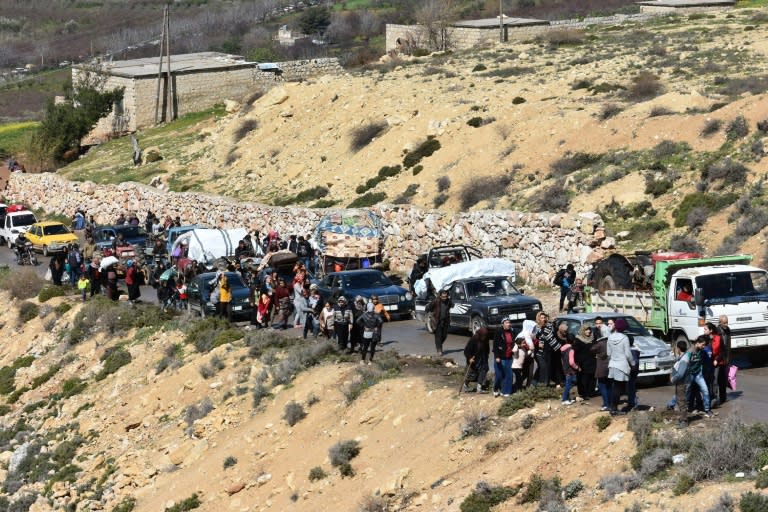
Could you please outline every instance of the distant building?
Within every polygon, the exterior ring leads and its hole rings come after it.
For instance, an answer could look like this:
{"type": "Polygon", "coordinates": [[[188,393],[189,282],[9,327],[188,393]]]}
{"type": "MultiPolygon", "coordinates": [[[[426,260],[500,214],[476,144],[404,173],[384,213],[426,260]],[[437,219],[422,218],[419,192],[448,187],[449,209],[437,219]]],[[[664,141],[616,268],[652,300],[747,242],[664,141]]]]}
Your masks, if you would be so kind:
{"type": "Polygon", "coordinates": [[[650,0],[637,2],[640,7],[642,13],[683,13],[702,12],[718,10],[735,6],[737,0],[650,0]]]}
{"type": "Polygon", "coordinates": [[[287,25],[283,25],[278,29],[278,33],[275,39],[281,46],[294,46],[297,40],[309,39],[308,35],[300,33],[294,34],[291,29],[289,29],[287,25]]]}

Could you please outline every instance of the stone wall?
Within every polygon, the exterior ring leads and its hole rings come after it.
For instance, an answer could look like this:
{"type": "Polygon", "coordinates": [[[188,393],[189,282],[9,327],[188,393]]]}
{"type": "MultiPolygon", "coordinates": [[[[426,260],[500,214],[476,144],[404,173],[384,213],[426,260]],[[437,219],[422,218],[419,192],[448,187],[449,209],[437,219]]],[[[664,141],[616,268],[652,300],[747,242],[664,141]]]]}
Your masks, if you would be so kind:
{"type": "MultiPolygon", "coordinates": [[[[640,14],[625,15],[619,14],[610,16],[582,18],[550,21],[548,25],[509,26],[505,27],[505,41],[525,41],[554,30],[575,29],[581,29],[595,25],[613,25],[646,21],[659,16],[721,10],[728,9],[728,6],[702,6],[686,8],[674,8],[650,6],[641,6],[640,14]]],[[[408,25],[386,24],[385,47],[386,52],[395,51],[402,51],[404,42],[408,42],[413,47],[426,48],[427,39],[424,26],[416,25],[408,25]]],[[[499,27],[487,28],[454,27],[450,29],[449,36],[453,49],[460,50],[497,43],[499,39],[499,27]]]]}
{"type": "MultiPolygon", "coordinates": [[[[409,271],[418,255],[435,246],[455,244],[464,244],[478,248],[484,256],[500,256],[516,262],[519,277],[525,282],[539,285],[548,284],[557,269],[568,263],[574,263],[580,273],[585,272],[589,263],[601,253],[600,245],[611,241],[605,238],[601,217],[591,212],[575,215],[535,214],[501,210],[460,213],[421,210],[411,206],[380,205],[372,209],[382,219],[384,227],[384,257],[390,260],[391,269],[404,273],[409,271]]],[[[136,211],[141,219],[149,209],[158,215],[180,216],[184,224],[199,223],[214,227],[242,227],[261,230],[276,229],[283,234],[310,234],[327,210],[292,207],[272,207],[199,193],[185,192],[166,192],[136,183],[124,183],[117,185],[96,185],[90,182],[70,182],[54,174],[19,174],[12,174],[6,194],[10,200],[50,213],[72,215],[76,208],[82,207],[101,224],[110,224],[121,212],[136,211]]]]}
{"type": "MultiPolygon", "coordinates": [[[[345,72],[336,58],[301,60],[276,63],[282,72],[281,76],[260,70],[252,64],[208,71],[176,72],[173,76],[175,92],[175,108],[178,116],[205,110],[227,99],[240,100],[255,90],[270,86],[279,80],[298,81],[313,76],[328,74],[341,74],[345,72]]],[[[132,132],[155,124],[155,115],[157,84],[157,75],[131,78],[110,75],[103,86],[107,89],[124,86],[125,92],[120,112],[114,112],[99,121],[96,127],[82,142],[88,144],[98,143],[116,134],[132,132]]],[[[167,111],[166,100],[166,79],[164,74],[161,90],[160,112],[167,111]]],[[[77,80],[80,70],[73,68],[73,83],[77,80]]]]}

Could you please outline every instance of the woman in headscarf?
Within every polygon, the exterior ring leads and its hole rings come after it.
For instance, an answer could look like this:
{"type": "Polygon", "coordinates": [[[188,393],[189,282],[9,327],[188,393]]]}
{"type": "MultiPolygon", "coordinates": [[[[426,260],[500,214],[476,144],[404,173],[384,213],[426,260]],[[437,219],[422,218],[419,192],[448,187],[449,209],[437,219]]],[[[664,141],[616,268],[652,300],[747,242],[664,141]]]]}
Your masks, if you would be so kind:
{"type": "Polygon", "coordinates": [[[537,335],[539,329],[537,323],[532,320],[524,320],[522,326],[522,331],[515,337],[519,340],[524,339],[526,356],[524,359],[521,372],[522,378],[519,382],[515,382],[515,386],[518,390],[523,388],[523,379],[526,386],[531,385],[533,379],[534,369],[534,351],[538,342],[537,335]]]}
{"type": "Polygon", "coordinates": [[[597,364],[595,356],[589,351],[593,341],[592,327],[583,323],[574,342],[575,359],[581,369],[577,374],[577,383],[578,397],[583,400],[587,400],[592,397],[595,389],[595,372],[597,364]]]}
{"type": "Polygon", "coordinates": [[[608,370],[608,376],[611,381],[611,391],[610,414],[615,415],[619,414],[618,407],[620,398],[625,392],[626,384],[629,380],[633,358],[628,337],[624,333],[628,326],[626,321],[622,318],[618,318],[612,322],[609,319],[609,328],[613,324],[612,329],[607,341],[608,370]]]}
{"type": "Polygon", "coordinates": [[[610,381],[608,377],[607,337],[602,335],[602,329],[596,325],[594,329],[598,331],[597,337],[594,342],[590,345],[589,351],[594,357],[596,361],[594,376],[597,381],[598,389],[602,399],[602,404],[601,411],[608,411],[610,408],[610,381]]]}
{"type": "Polygon", "coordinates": [[[464,384],[463,391],[468,392],[473,391],[469,384],[473,382],[477,383],[476,387],[477,393],[482,393],[487,374],[489,370],[489,365],[488,360],[490,351],[489,340],[490,336],[487,327],[481,327],[468,341],[464,349],[464,353],[468,369],[464,384]]]}

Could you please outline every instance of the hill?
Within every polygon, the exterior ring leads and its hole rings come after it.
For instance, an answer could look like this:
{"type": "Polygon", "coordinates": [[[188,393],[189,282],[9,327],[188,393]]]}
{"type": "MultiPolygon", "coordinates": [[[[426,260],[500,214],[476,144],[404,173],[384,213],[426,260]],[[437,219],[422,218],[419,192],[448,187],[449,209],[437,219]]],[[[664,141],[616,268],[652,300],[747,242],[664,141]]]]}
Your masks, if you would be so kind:
{"type": "Polygon", "coordinates": [[[392,202],[455,210],[494,208],[560,211],[600,210],[613,233],[625,232],[628,247],[668,247],[674,235],[678,246],[698,240],[707,252],[761,252],[760,235],[768,222],[761,183],[765,170],[762,121],[768,118],[765,25],[768,15],[763,11],[740,9],[716,14],[663,17],[647,23],[554,32],[543,38],[490,48],[404,59],[388,59],[359,73],[279,85],[233,104],[228,114],[174,133],[171,125],[138,134],[144,146],[156,146],[165,159],[134,169],[128,168],[128,141],[119,140],[103,145],[61,171],[67,178],[114,182],[131,178],[147,183],[158,175],[173,190],[195,189],[273,204],[340,205],[392,202]]]}
{"type": "MultiPolygon", "coordinates": [[[[766,449],[763,426],[745,427],[724,419],[706,426],[701,421],[684,433],[673,430],[670,415],[645,411],[611,421],[593,405],[560,407],[556,391],[527,392],[505,401],[487,395],[455,394],[464,372],[445,360],[379,354],[375,366],[361,366],[322,342],[307,342],[267,331],[242,331],[213,321],[162,315],[156,307],[93,300],[84,305],[74,296],[58,296],[59,289],[48,289],[44,298],[15,299],[5,290],[0,298],[14,305],[0,312],[0,331],[7,342],[0,349],[0,474],[3,491],[0,502],[4,510],[111,510],[115,511],[202,510],[419,510],[468,511],[489,510],[477,503],[507,501],[494,510],[590,510],[690,509],[691,497],[681,475],[693,475],[698,506],[715,506],[726,491],[736,498],[756,485],[751,481],[718,479],[758,463],[746,462],[766,449]],[[652,447],[699,457],[709,456],[709,447],[717,448],[718,469],[702,477],[693,463],[671,468],[671,455],[658,454],[652,447]],[[719,427],[730,436],[720,443],[704,443],[705,451],[684,439],[723,437],[719,427]]],[[[39,285],[5,274],[2,286],[21,298],[39,285]]]]}

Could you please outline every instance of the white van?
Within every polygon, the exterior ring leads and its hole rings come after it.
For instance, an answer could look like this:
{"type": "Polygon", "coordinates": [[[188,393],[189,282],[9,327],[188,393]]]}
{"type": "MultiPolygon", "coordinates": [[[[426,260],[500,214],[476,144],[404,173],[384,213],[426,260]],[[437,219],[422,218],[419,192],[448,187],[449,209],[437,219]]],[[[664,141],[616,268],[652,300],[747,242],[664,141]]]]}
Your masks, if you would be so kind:
{"type": "Polygon", "coordinates": [[[0,243],[4,243],[11,247],[20,233],[28,230],[31,225],[37,222],[34,213],[28,210],[21,210],[19,211],[7,212],[0,227],[0,243]]]}

